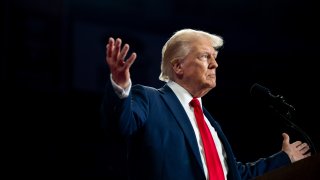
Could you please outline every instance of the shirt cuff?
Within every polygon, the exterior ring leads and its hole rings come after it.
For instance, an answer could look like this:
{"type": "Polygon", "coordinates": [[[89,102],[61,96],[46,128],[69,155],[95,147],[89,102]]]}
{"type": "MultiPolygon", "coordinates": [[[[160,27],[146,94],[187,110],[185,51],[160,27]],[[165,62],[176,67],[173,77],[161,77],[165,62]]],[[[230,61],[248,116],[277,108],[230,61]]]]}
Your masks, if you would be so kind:
{"type": "Polygon", "coordinates": [[[131,79],[129,79],[129,85],[128,87],[124,89],[115,83],[112,78],[112,74],[110,74],[110,78],[113,88],[115,92],[118,96],[120,99],[124,99],[124,98],[128,97],[131,89],[132,83],[131,84],[131,79]]]}

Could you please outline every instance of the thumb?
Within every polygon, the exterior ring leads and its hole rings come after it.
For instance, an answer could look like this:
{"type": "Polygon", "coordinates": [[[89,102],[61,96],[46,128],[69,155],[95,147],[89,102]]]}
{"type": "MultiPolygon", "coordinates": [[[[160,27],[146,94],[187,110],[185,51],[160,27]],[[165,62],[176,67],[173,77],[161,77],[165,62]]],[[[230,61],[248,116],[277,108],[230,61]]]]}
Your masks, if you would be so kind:
{"type": "Polygon", "coordinates": [[[283,141],[283,143],[290,144],[290,138],[288,134],[286,133],[282,133],[283,141]]]}

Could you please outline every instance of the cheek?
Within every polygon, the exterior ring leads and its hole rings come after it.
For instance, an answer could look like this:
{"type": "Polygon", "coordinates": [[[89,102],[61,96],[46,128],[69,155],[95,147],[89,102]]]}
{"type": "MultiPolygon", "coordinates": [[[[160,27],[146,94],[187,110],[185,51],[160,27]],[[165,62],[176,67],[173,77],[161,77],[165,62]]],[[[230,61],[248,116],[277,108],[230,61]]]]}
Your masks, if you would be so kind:
{"type": "Polygon", "coordinates": [[[209,74],[209,70],[207,65],[205,64],[203,65],[199,68],[200,70],[203,74],[204,75],[208,75],[209,74]]]}
{"type": "Polygon", "coordinates": [[[206,67],[208,67],[207,63],[204,62],[200,63],[199,62],[197,63],[189,64],[189,68],[185,69],[184,73],[188,74],[192,76],[196,76],[200,78],[204,78],[206,77],[208,73],[208,68],[206,67]]]}

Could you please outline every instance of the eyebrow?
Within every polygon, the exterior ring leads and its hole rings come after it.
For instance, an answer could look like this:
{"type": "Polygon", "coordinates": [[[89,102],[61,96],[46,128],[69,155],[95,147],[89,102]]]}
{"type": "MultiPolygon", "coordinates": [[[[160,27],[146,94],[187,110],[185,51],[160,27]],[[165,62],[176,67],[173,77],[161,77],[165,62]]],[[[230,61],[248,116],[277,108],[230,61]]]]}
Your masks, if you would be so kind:
{"type": "Polygon", "coordinates": [[[201,50],[198,52],[198,54],[202,54],[207,53],[205,54],[213,55],[216,59],[218,52],[219,51],[213,51],[215,52],[211,53],[207,50],[201,50]]]}

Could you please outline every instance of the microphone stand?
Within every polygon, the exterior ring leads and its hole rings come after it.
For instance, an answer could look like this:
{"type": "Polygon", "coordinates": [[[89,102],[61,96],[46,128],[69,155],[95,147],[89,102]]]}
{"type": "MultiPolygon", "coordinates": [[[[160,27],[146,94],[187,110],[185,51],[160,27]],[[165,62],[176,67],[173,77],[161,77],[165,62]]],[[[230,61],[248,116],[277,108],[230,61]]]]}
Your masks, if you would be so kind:
{"type": "MultiPolygon", "coordinates": [[[[310,149],[312,154],[316,154],[317,152],[314,144],[311,139],[307,134],[306,132],[302,130],[299,126],[292,122],[292,121],[290,120],[294,118],[293,114],[295,113],[295,109],[294,107],[290,105],[290,108],[286,110],[282,109],[282,111],[278,109],[273,106],[269,106],[273,109],[278,113],[279,113],[280,117],[285,120],[288,126],[295,130],[303,136],[309,145],[310,149]]],[[[285,105],[286,103],[284,97],[279,95],[275,97],[279,99],[278,100],[284,103],[285,105]]]]}

